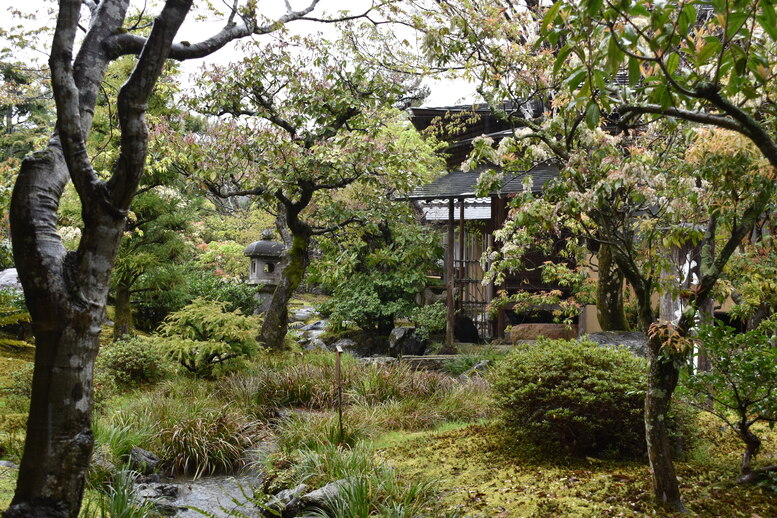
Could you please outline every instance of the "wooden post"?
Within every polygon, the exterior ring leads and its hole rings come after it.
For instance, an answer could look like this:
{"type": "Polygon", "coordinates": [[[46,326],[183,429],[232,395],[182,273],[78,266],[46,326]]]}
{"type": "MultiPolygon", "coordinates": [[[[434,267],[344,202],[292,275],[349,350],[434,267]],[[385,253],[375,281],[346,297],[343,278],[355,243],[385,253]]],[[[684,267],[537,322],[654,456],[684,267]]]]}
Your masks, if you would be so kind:
{"type": "Polygon", "coordinates": [[[454,245],[454,198],[449,198],[448,231],[448,235],[446,253],[446,276],[447,298],[446,342],[446,346],[447,352],[452,352],[453,348],[454,334],[455,311],[454,302],[454,245]]]}
{"type": "Polygon", "coordinates": [[[465,245],[464,237],[465,227],[464,225],[465,219],[464,199],[460,199],[460,209],[459,216],[460,214],[459,229],[459,271],[458,269],[459,277],[459,291],[458,306],[460,310],[464,310],[464,289],[465,291],[464,280],[466,278],[465,245]]]}
{"type": "MultiPolygon", "coordinates": [[[[505,211],[506,207],[506,201],[500,197],[496,197],[497,203],[497,215],[496,228],[502,228],[506,217],[505,211]]],[[[505,338],[506,320],[505,309],[499,309],[497,316],[497,338],[505,338]]]]}
{"type": "MultiPolygon", "coordinates": [[[[496,205],[497,201],[497,197],[492,195],[490,199],[490,205],[491,213],[488,225],[487,248],[491,249],[495,249],[495,245],[494,232],[497,228],[497,209],[496,205]]],[[[488,284],[486,291],[486,301],[487,305],[491,304],[496,295],[495,283],[492,279],[488,284]]],[[[489,316],[489,322],[491,337],[496,339],[498,336],[497,322],[496,318],[489,316]]],[[[487,262],[487,268],[489,272],[493,264],[490,253],[487,262]]]]}
{"type": "Polygon", "coordinates": [[[336,357],[335,374],[337,386],[338,402],[337,400],[338,410],[339,440],[339,444],[342,445],[343,441],[343,424],[342,401],[342,390],[341,367],[341,355],[343,351],[342,346],[336,346],[336,357]]]}

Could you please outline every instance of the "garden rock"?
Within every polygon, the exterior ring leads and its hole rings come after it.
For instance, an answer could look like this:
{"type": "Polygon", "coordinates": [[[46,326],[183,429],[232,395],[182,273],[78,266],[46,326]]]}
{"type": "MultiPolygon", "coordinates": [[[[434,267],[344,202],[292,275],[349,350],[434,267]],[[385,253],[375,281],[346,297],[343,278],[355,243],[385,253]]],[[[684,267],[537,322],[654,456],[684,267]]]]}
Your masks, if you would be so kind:
{"type": "Polygon", "coordinates": [[[91,467],[99,472],[106,473],[113,473],[116,471],[116,467],[110,459],[110,454],[106,447],[103,445],[94,450],[91,461],[91,467]]]}
{"type": "Polygon", "coordinates": [[[328,323],[327,320],[319,320],[317,321],[303,326],[299,329],[302,331],[323,331],[328,323]]]}
{"type": "Polygon", "coordinates": [[[132,447],[129,460],[130,466],[133,469],[144,475],[151,474],[159,463],[160,459],[152,453],[138,447],[132,447]]]}
{"type": "Polygon", "coordinates": [[[313,307],[309,306],[305,306],[293,312],[292,318],[293,320],[305,322],[318,315],[318,312],[313,307]]]}
{"type": "Polygon", "coordinates": [[[22,286],[20,282],[16,268],[9,268],[4,270],[0,271],[0,289],[11,289],[19,291],[22,291],[22,286]]]}
{"type": "Polygon", "coordinates": [[[296,517],[300,509],[300,497],[309,491],[310,487],[305,484],[300,484],[294,488],[281,491],[274,496],[266,505],[263,515],[268,518],[273,517],[291,518],[296,517]]]}
{"type": "Polygon", "coordinates": [[[590,333],[584,337],[589,340],[600,345],[608,345],[610,346],[621,345],[629,349],[635,356],[643,357],[647,357],[647,337],[644,333],[636,332],[612,331],[604,332],[590,333]]]}
{"type": "Polygon", "coordinates": [[[480,343],[481,341],[476,327],[473,320],[469,316],[456,313],[454,323],[454,336],[457,341],[463,343],[480,343]]]}
{"type": "Polygon", "coordinates": [[[307,351],[312,351],[319,350],[328,351],[328,348],[325,342],[319,338],[314,338],[303,345],[303,349],[307,351]]]}
{"type": "Polygon", "coordinates": [[[416,331],[415,327],[404,326],[393,328],[389,336],[389,352],[393,355],[397,356],[401,354],[416,355],[423,355],[426,349],[426,345],[424,341],[419,340],[415,335],[416,331]]]}
{"type": "Polygon", "coordinates": [[[577,326],[575,325],[568,329],[564,324],[536,323],[531,323],[529,324],[522,324],[512,327],[510,334],[510,341],[514,344],[522,340],[535,340],[542,337],[549,339],[572,339],[577,337],[577,326]]]}
{"type": "Polygon", "coordinates": [[[327,510],[330,502],[337,498],[340,493],[350,482],[346,479],[340,479],[302,496],[301,501],[302,505],[306,507],[315,507],[327,510]]]}
{"type": "Polygon", "coordinates": [[[460,375],[460,378],[465,379],[470,378],[474,376],[481,376],[484,371],[486,371],[491,364],[491,360],[480,360],[472,367],[460,375]]]}
{"type": "Polygon", "coordinates": [[[345,338],[338,341],[331,345],[331,350],[336,350],[340,346],[344,352],[346,352],[357,355],[359,354],[359,345],[352,339],[345,338]]]}
{"type": "Polygon", "coordinates": [[[14,463],[10,461],[4,460],[0,460],[0,467],[8,468],[13,469],[17,469],[20,467],[14,463]]]}
{"type": "Polygon", "coordinates": [[[179,486],[172,484],[167,484],[162,483],[154,485],[154,490],[157,496],[161,497],[165,497],[174,499],[179,496],[179,486]]]}

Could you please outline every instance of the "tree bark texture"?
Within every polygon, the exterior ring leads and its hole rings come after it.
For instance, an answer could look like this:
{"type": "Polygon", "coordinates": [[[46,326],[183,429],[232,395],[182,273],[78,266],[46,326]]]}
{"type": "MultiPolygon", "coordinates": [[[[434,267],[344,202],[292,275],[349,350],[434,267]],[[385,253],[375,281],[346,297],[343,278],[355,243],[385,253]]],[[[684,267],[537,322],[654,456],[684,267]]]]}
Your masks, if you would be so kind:
{"type": "Polygon", "coordinates": [[[168,57],[188,59],[210,54],[230,41],[247,35],[272,33],[288,21],[298,19],[311,12],[319,0],[310,0],[306,8],[296,11],[289,9],[285,15],[263,27],[256,24],[255,4],[250,2],[239,18],[235,3],[223,30],[201,43],[173,45],[173,40],[192,5],[192,0],[166,0],[147,37],[131,35],[122,29],[130,0],[102,0],[98,2],[60,0],[49,63],[57,114],[56,129],[46,149],[24,159],[11,198],[10,219],[14,256],[36,338],[36,357],[27,434],[14,497],[5,517],[78,518],[93,441],[91,426],[93,368],[98,349],[111,272],[123,232],[127,213],[145,166],[148,135],[144,118],[148,100],[168,57]],[[86,147],[98,94],[109,62],[123,55],[138,55],[135,68],[120,90],[116,101],[120,132],[120,152],[108,181],[102,181],[93,168],[86,147]],[[84,226],[78,250],[67,253],[57,232],[57,209],[66,184],[72,180],[81,202],[84,226]],[[91,17],[75,58],[74,49],[83,5],[89,8],[91,17]]]}
{"type": "Polygon", "coordinates": [[[133,323],[131,301],[131,293],[130,286],[123,282],[119,282],[115,290],[115,308],[113,334],[114,340],[118,340],[124,336],[132,333],[133,329],[133,323]]]}
{"type": "Polygon", "coordinates": [[[145,163],[146,130],[143,118],[146,101],[160,73],[172,39],[191,6],[191,0],[168,0],[156,21],[134,71],[119,94],[118,111],[122,132],[121,153],[112,177],[107,183],[99,179],[91,166],[84,142],[91,126],[97,92],[109,62],[103,44],[122,25],[128,4],[127,0],[103,1],[94,9],[92,21],[76,58],[72,55],[81,6],[81,0],[61,0],[50,60],[53,88],[57,109],[57,130],[45,150],[25,158],[13,192],[10,214],[14,255],[30,312],[36,339],[35,367],[26,439],[15,495],[5,517],[51,517],[74,518],[78,517],[93,443],[91,424],[94,361],[97,355],[112,266],[124,229],[126,214],[145,163]],[[82,201],[84,226],[78,251],[66,252],[56,230],[57,210],[65,185],[71,178],[82,201]]]}
{"type": "Polygon", "coordinates": [[[603,331],[617,331],[626,330],[627,326],[625,317],[623,291],[624,277],[614,261],[612,253],[612,247],[606,243],[602,243],[597,254],[599,275],[597,286],[597,315],[600,326],[603,331]]]}
{"type": "Polygon", "coordinates": [[[675,511],[686,512],[682,500],[672,459],[667,427],[667,417],[672,395],[679,379],[679,369],[673,360],[662,355],[662,340],[656,336],[650,336],[648,343],[648,355],[649,363],[648,386],[645,401],[645,420],[646,438],[652,483],[656,496],[660,503],[675,511]]]}
{"type": "Polygon", "coordinates": [[[294,292],[301,283],[309,263],[309,254],[308,250],[311,238],[308,233],[297,234],[292,231],[291,246],[288,250],[284,261],[281,279],[272,296],[270,304],[264,316],[260,337],[262,345],[276,351],[285,349],[285,340],[288,324],[288,304],[294,292]]]}

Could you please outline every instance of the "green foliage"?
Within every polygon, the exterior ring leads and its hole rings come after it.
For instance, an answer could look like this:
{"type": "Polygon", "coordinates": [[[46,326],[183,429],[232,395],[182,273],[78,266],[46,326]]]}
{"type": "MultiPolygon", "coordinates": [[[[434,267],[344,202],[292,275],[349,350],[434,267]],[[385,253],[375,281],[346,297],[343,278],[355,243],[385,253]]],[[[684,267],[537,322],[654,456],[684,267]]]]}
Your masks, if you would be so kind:
{"type": "Polygon", "coordinates": [[[104,489],[99,489],[97,502],[88,499],[79,516],[83,518],[146,518],[154,514],[154,507],[153,502],[146,500],[140,503],[135,493],[135,486],[140,475],[126,467],[115,473],[112,479],[104,489]]]}
{"type": "Polygon", "coordinates": [[[17,412],[27,412],[29,409],[29,403],[32,390],[32,383],[34,368],[34,362],[27,362],[10,372],[10,384],[3,390],[7,395],[7,403],[10,408],[17,412]]]}
{"type": "MultiPolygon", "coordinates": [[[[45,69],[38,69],[27,63],[6,61],[4,55],[0,59],[0,112],[4,113],[0,121],[0,162],[4,162],[10,158],[20,159],[38,147],[47,138],[53,114],[53,106],[45,69]]],[[[20,27],[16,27],[17,32],[22,32],[20,27]]]]}
{"type": "Polygon", "coordinates": [[[103,413],[96,422],[95,433],[99,447],[106,448],[114,461],[122,462],[130,447],[138,446],[159,455],[165,469],[197,476],[212,473],[229,473],[241,467],[245,456],[245,450],[253,445],[259,435],[259,424],[247,416],[247,410],[234,402],[219,397],[221,382],[180,375],[141,391],[135,391],[114,397],[103,405],[103,413]]]}
{"type": "Polygon", "coordinates": [[[332,289],[333,298],[321,307],[321,311],[328,315],[336,328],[342,321],[354,321],[361,329],[387,334],[394,325],[394,319],[399,316],[410,316],[415,310],[415,295],[426,285],[426,273],[434,268],[441,251],[435,234],[417,225],[400,220],[355,229],[350,241],[350,246],[345,249],[339,241],[323,244],[325,257],[316,267],[316,278],[332,289]]]}
{"type": "Polygon", "coordinates": [[[145,443],[150,437],[149,431],[132,425],[127,423],[112,423],[100,418],[94,420],[92,427],[95,439],[95,448],[109,453],[109,460],[115,465],[121,465],[128,460],[132,448],[145,443]]]}
{"type": "MultiPolygon", "coordinates": [[[[767,421],[772,427],[777,421],[777,349],[773,344],[773,329],[767,322],[757,329],[738,334],[733,328],[718,323],[714,326],[703,326],[699,333],[701,351],[709,360],[712,367],[710,371],[699,371],[686,375],[683,379],[684,388],[693,405],[718,417],[736,431],[747,447],[752,436],[751,453],[756,456],[760,448],[760,441],[752,432],[751,426],[760,421],[767,421]]],[[[750,467],[743,465],[743,470],[750,467]]]]}
{"type": "Polygon", "coordinates": [[[243,315],[239,310],[227,311],[227,303],[197,298],[190,304],[178,311],[169,315],[159,329],[161,335],[160,342],[165,348],[168,357],[179,363],[192,373],[205,376],[212,375],[214,367],[228,360],[244,356],[251,356],[259,349],[255,337],[258,330],[258,321],[256,317],[243,315]]]}
{"type": "Polygon", "coordinates": [[[417,307],[412,313],[409,318],[416,326],[415,336],[420,340],[429,340],[431,336],[444,330],[446,325],[447,309],[443,303],[438,302],[430,305],[417,307]]]}
{"type": "Polygon", "coordinates": [[[626,350],[601,347],[591,342],[539,340],[535,345],[521,345],[499,365],[493,376],[493,388],[496,402],[503,410],[506,424],[537,445],[567,452],[576,455],[599,454],[603,453],[639,456],[645,452],[643,412],[646,364],[626,350]]]}
{"type": "Polygon", "coordinates": [[[482,361],[487,361],[491,363],[488,368],[490,370],[496,362],[504,358],[507,353],[495,350],[489,348],[482,351],[475,351],[459,355],[454,359],[444,365],[444,371],[453,376],[457,376],[462,374],[472,368],[478,363],[482,361]]]}
{"type": "Polygon", "coordinates": [[[771,471],[765,472],[765,478],[757,483],[757,486],[763,489],[772,493],[777,494],[777,472],[771,471]]]}
{"type": "MultiPolygon", "coordinates": [[[[334,409],[338,395],[335,380],[334,353],[321,353],[303,357],[293,362],[266,358],[247,371],[225,378],[221,386],[225,399],[244,402],[258,416],[271,415],[281,408],[290,407],[299,407],[311,410],[334,409]]],[[[394,401],[440,397],[454,390],[455,383],[445,374],[432,371],[417,371],[403,363],[360,365],[351,355],[344,355],[341,373],[344,405],[374,405],[394,401]]]]}
{"type": "Polygon", "coordinates": [[[201,246],[201,252],[197,258],[197,263],[200,269],[204,271],[212,271],[216,276],[226,278],[240,280],[244,280],[247,275],[247,262],[244,252],[247,244],[241,244],[234,241],[214,241],[201,246]]]}
{"type": "Polygon", "coordinates": [[[98,380],[105,380],[120,389],[128,389],[147,383],[151,383],[161,380],[166,374],[164,367],[164,356],[154,341],[137,336],[122,339],[103,346],[98,356],[96,368],[96,376],[98,380]]]}
{"type": "MultiPolygon", "coordinates": [[[[23,294],[17,290],[9,289],[0,289],[0,329],[7,331],[22,326],[22,328],[31,321],[31,317],[26,307],[23,294]]],[[[21,340],[17,340],[4,337],[0,337],[0,345],[21,346],[27,346],[28,344],[21,340]]]]}
{"type": "Polygon", "coordinates": [[[215,275],[213,272],[200,270],[196,263],[189,262],[175,267],[175,275],[181,280],[173,285],[172,289],[143,291],[136,295],[136,308],[138,327],[147,330],[152,330],[166,317],[171,313],[179,310],[197,298],[223,302],[227,304],[226,308],[230,311],[240,310],[243,314],[252,315],[257,306],[256,288],[243,282],[215,275]]]}
{"type": "Polygon", "coordinates": [[[409,518],[427,514],[435,503],[435,482],[428,480],[415,480],[401,475],[390,467],[376,462],[368,448],[360,445],[349,448],[324,447],[319,450],[309,450],[301,452],[299,461],[295,466],[299,479],[310,479],[323,482],[346,479],[345,484],[337,494],[326,501],[326,509],[314,509],[311,515],[323,518],[345,516],[364,518],[371,516],[389,516],[397,518],[409,518]]]}

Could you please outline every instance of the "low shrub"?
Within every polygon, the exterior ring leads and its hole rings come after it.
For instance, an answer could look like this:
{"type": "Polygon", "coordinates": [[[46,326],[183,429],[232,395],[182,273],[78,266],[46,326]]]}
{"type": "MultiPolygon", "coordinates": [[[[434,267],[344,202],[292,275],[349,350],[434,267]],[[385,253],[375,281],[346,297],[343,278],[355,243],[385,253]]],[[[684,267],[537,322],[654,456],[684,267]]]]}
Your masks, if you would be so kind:
{"type": "MultiPolygon", "coordinates": [[[[245,372],[226,378],[219,388],[222,399],[240,401],[242,405],[249,400],[256,416],[271,416],[281,407],[299,407],[314,410],[334,408],[337,400],[337,389],[335,380],[334,353],[318,353],[292,360],[269,357],[245,372]]],[[[345,405],[366,404],[376,404],[392,400],[426,398],[451,391],[456,382],[445,374],[431,371],[414,370],[406,364],[395,363],[384,365],[360,365],[351,355],[344,355],[342,369],[343,401],[345,405]]]]}
{"type": "Polygon", "coordinates": [[[520,346],[497,367],[492,377],[495,400],[502,409],[507,426],[538,446],[561,449],[573,455],[608,454],[639,456],[645,452],[643,415],[646,363],[626,350],[604,347],[591,342],[539,340],[536,344],[520,346]]]}
{"type": "Polygon", "coordinates": [[[429,340],[432,336],[445,330],[447,314],[447,307],[440,302],[428,305],[417,307],[410,316],[410,320],[415,323],[416,327],[415,336],[420,340],[424,341],[429,340]]]}
{"type": "Polygon", "coordinates": [[[153,502],[149,500],[140,501],[136,495],[135,487],[139,474],[125,467],[116,472],[109,483],[103,488],[96,489],[97,499],[85,499],[84,505],[79,516],[83,518],[145,518],[157,515],[153,502]]]}
{"type": "Polygon", "coordinates": [[[290,454],[301,449],[314,449],[321,445],[352,445],[372,435],[375,431],[370,421],[363,419],[353,419],[349,413],[343,416],[343,434],[341,438],[339,431],[338,415],[334,412],[316,413],[304,413],[292,413],[280,419],[276,425],[275,433],[279,450],[290,454]]]}
{"type": "Polygon", "coordinates": [[[96,363],[97,377],[100,382],[111,384],[120,389],[133,388],[143,384],[156,382],[164,378],[168,373],[165,368],[165,360],[157,345],[151,340],[137,336],[135,337],[127,337],[102,347],[96,363]]]}
{"type": "Polygon", "coordinates": [[[239,310],[229,311],[226,303],[198,298],[180,310],[169,315],[160,327],[161,336],[157,338],[166,351],[168,357],[177,362],[194,375],[210,377],[214,375],[216,367],[231,359],[250,356],[258,350],[258,344],[255,338],[259,328],[259,322],[256,317],[243,315],[239,310]]]}

